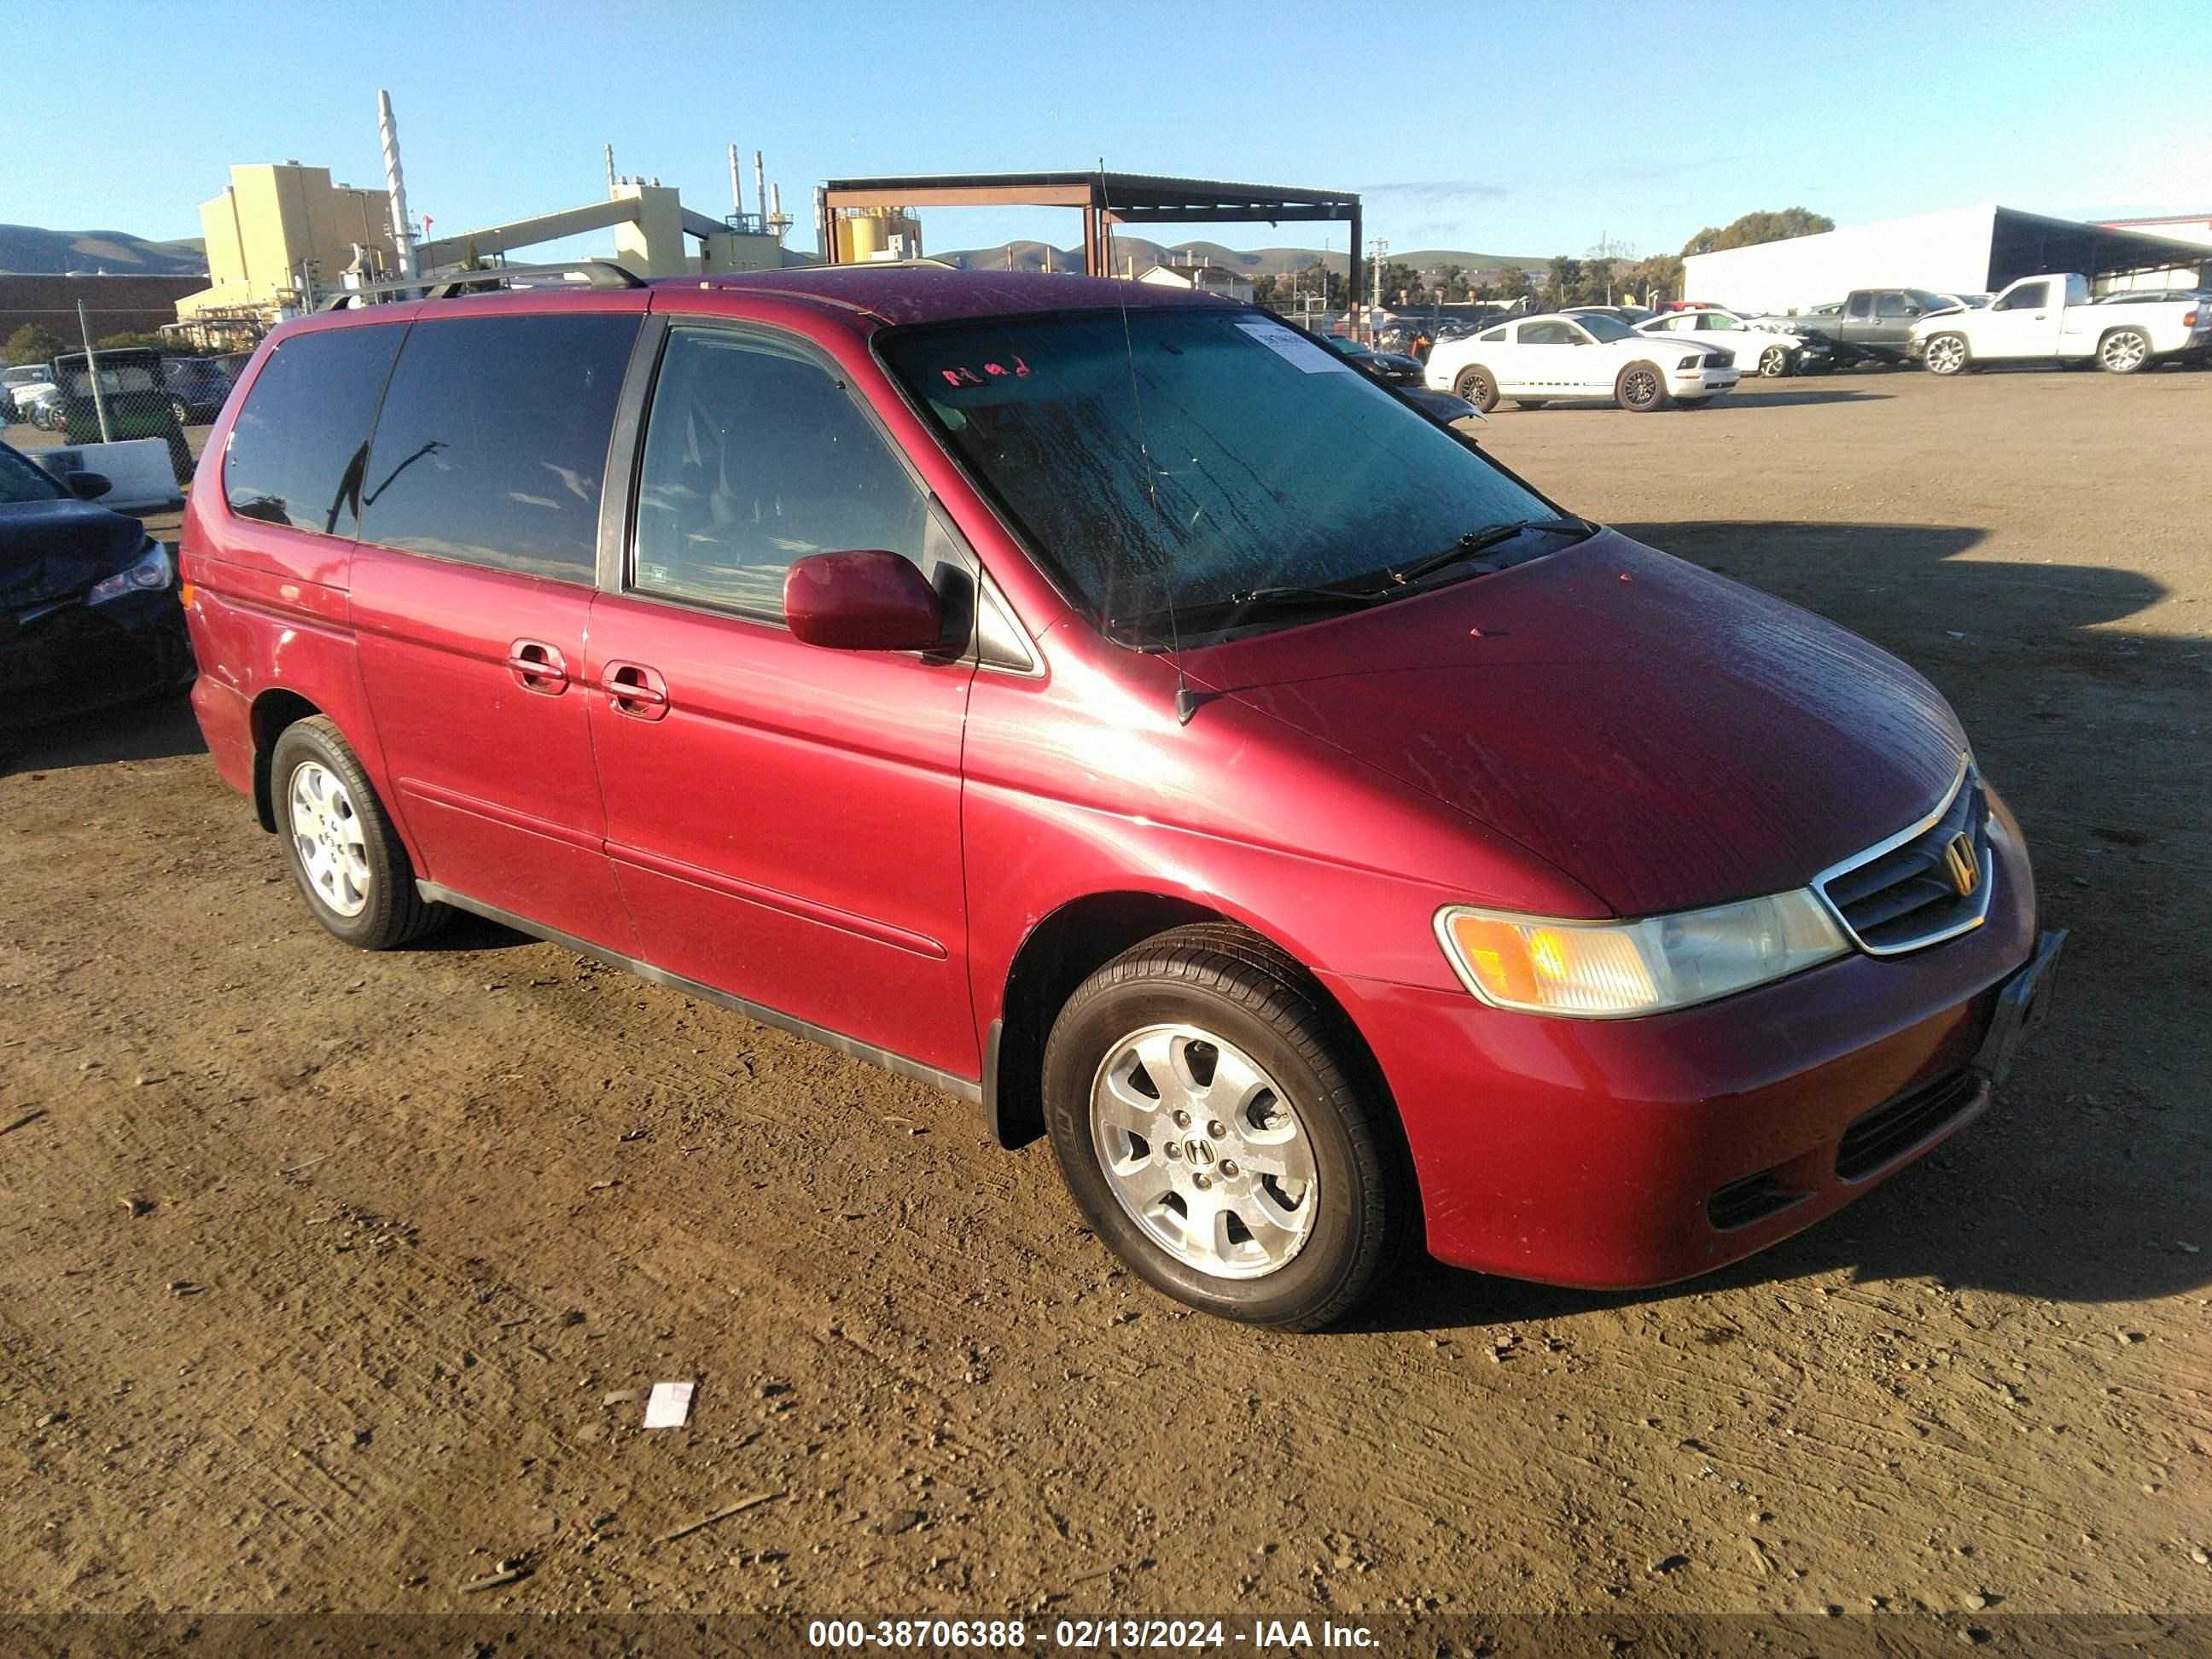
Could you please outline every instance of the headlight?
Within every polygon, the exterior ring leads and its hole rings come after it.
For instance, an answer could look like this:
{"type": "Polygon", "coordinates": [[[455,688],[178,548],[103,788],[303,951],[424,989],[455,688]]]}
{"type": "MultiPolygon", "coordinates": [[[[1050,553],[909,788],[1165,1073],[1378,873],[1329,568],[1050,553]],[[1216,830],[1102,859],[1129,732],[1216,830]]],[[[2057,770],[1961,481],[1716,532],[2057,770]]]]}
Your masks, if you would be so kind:
{"type": "Polygon", "coordinates": [[[1575,1018],[1605,1018],[1650,1014],[1708,1001],[1797,972],[1847,952],[1849,945],[1826,908],[1809,890],[1802,890],[1699,910],[1613,924],[1535,918],[1463,907],[1447,907],[1436,916],[1437,934],[1461,979],[1480,1000],[1497,1007],[1575,1018]]]}
{"type": "Polygon", "coordinates": [[[161,589],[170,586],[173,574],[168,554],[161,544],[149,542],[147,550],[131,566],[94,584],[87,592],[87,604],[100,605],[121,597],[133,591],[161,589]]]}

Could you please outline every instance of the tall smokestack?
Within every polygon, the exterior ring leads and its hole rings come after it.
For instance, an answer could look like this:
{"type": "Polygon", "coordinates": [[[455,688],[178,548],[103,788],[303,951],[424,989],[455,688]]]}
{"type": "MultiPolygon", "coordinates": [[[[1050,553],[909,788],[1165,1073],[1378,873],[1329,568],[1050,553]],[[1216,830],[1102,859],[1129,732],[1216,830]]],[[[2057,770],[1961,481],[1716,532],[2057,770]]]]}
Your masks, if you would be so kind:
{"type": "Polygon", "coordinates": [[[607,189],[610,200],[614,199],[617,186],[617,178],[616,173],[612,145],[610,142],[605,145],[605,155],[607,189]]]}
{"type": "Polygon", "coordinates": [[[757,206],[764,217],[769,210],[769,198],[765,179],[763,157],[762,152],[757,149],[754,157],[757,206]]]}
{"type": "Polygon", "coordinates": [[[781,230],[775,228],[784,222],[781,207],[780,184],[770,185],[770,205],[768,215],[772,234],[781,238],[781,230]]]}
{"type": "Polygon", "coordinates": [[[733,143],[728,145],[728,163],[734,213],[741,216],[744,211],[740,153],[738,146],[733,143]]]}
{"type": "Polygon", "coordinates": [[[395,119],[388,91],[379,89],[380,131],[392,220],[398,274],[403,281],[417,274],[406,203],[404,179],[395,119]]]}

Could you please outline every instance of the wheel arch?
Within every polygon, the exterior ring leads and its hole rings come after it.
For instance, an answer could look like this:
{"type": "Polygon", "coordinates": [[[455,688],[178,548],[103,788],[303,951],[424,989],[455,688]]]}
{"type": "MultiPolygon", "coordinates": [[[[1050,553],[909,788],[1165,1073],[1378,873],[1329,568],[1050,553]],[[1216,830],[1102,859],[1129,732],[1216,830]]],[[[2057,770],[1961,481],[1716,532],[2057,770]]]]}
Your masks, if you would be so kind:
{"type": "Polygon", "coordinates": [[[260,692],[251,703],[249,719],[253,746],[253,799],[258,818],[264,830],[274,834],[277,829],[271,776],[271,764],[275,746],[284,730],[301,720],[325,714],[325,710],[308,698],[288,688],[272,688],[260,692]]]}
{"type": "Polygon", "coordinates": [[[1089,975],[1142,940],[1176,927],[1207,922],[1233,928],[1256,939],[1296,969],[1308,994],[1329,1019],[1346,1065],[1356,1067],[1390,1133],[1402,1146],[1405,1131],[1379,1062],[1348,1012],[1316,972],[1290,947],[1250,921],[1187,897],[1140,888],[1097,891],[1068,900],[1040,919],[1023,939],[1006,974],[999,1017],[991,1023],[985,1054],[983,1091],[988,1125],[995,1141],[1011,1151],[1043,1135],[1042,1077],[1045,1042],[1059,1010],[1089,975]]]}

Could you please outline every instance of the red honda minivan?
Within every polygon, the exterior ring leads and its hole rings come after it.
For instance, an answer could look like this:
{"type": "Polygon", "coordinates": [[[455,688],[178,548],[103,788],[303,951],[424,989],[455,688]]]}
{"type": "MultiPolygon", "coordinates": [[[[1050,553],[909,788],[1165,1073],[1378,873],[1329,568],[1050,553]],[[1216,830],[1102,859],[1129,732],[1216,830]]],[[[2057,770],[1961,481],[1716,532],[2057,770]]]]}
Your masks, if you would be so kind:
{"type": "Polygon", "coordinates": [[[2039,938],[2025,842],[1942,696],[1904,664],[1817,617],[1571,516],[1455,433],[1262,310],[1123,282],[902,267],[641,281],[604,264],[472,292],[360,303],[280,328],[256,355],[203,457],[182,538],[200,721],[222,775],[252,798],[319,921],[357,947],[402,946],[459,908],[597,956],[972,1100],[1006,1146],[1048,1134],[1074,1200],[1100,1237],[1158,1289],[1206,1310],[1273,1327],[1315,1328],[1350,1310],[1401,1243],[1489,1273],[1595,1288],[1669,1281],[1745,1255],[1831,1212],[1979,1113],[2039,1006],[2061,938],[2039,938]]]}

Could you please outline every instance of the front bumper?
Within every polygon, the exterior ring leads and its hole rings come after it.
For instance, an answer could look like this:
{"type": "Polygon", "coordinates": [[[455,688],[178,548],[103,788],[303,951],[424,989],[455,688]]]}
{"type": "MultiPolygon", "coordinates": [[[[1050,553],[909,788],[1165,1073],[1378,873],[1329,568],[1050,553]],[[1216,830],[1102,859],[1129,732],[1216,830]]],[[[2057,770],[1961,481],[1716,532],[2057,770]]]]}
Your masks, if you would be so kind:
{"type": "Polygon", "coordinates": [[[88,605],[74,599],[0,614],[0,727],[28,726],[183,686],[193,675],[193,660],[177,589],[173,587],[128,593],[99,606],[88,605]]]}
{"type": "Polygon", "coordinates": [[[1711,396],[1734,389],[1741,380],[1741,371],[1734,368],[1725,369],[1672,372],[1668,376],[1670,392],[1674,396],[1693,398],[1711,396]]]}
{"type": "Polygon", "coordinates": [[[1990,833],[1997,889],[1986,920],[1972,932],[1923,951],[1887,959],[1856,955],[1717,1003],[1639,1020],[1576,1021],[1493,1011],[1464,994],[1338,977],[1329,984],[1369,1040],[1394,1094],[1416,1164],[1431,1254],[1454,1266],[1589,1289],[1638,1287],[1687,1278],[1750,1255],[1824,1218],[1929,1150],[1986,1108],[1992,1087],[2043,1007],[2057,944],[2038,950],[2033,879],[2016,824],[1992,792],[1990,833]]]}

